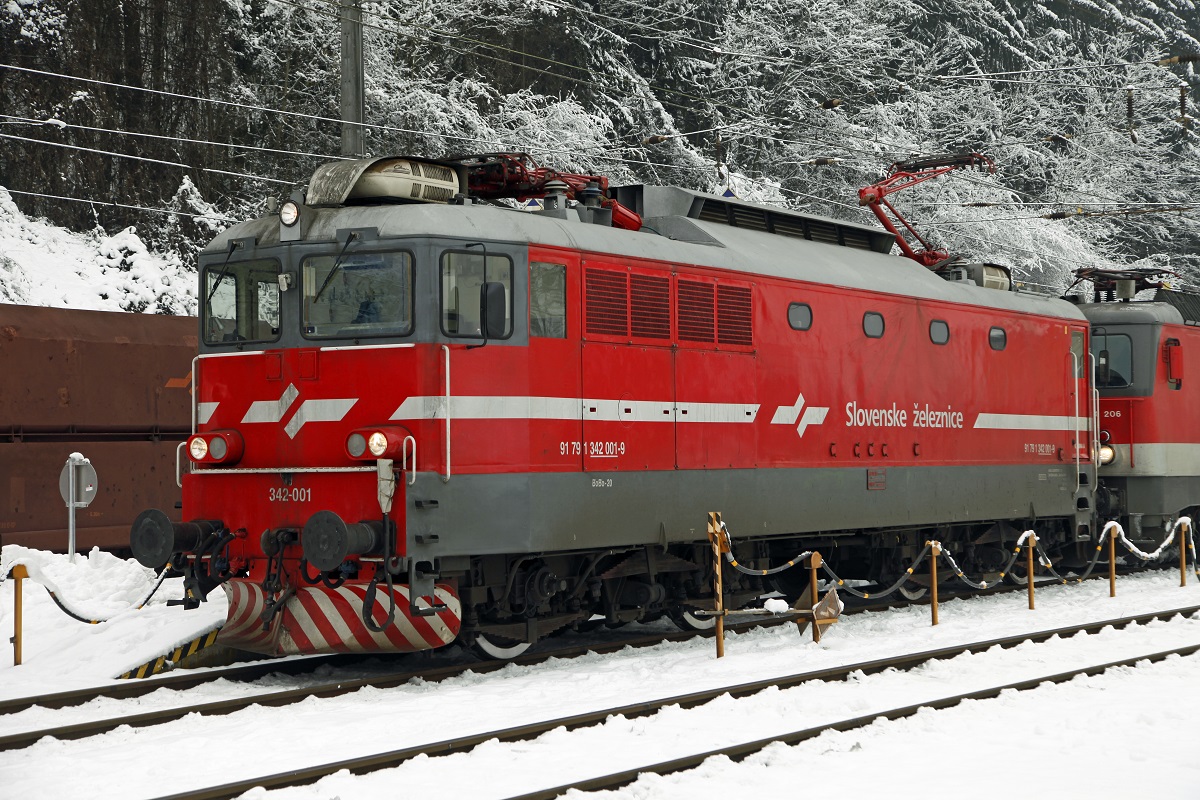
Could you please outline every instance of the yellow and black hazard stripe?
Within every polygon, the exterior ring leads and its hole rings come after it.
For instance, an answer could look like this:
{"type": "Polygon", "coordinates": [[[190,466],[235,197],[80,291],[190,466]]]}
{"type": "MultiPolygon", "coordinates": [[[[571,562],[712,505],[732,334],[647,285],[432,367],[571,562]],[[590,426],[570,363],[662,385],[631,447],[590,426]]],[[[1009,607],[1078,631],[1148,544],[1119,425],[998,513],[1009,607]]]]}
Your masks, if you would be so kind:
{"type": "Polygon", "coordinates": [[[176,648],[169,653],[158,657],[134,669],[120,675],[118,679],[143,679],[160,673],[178,664],[181,660],[194,654],[214,644],[221,628],[217,628],[194,639],[176,648]]]}

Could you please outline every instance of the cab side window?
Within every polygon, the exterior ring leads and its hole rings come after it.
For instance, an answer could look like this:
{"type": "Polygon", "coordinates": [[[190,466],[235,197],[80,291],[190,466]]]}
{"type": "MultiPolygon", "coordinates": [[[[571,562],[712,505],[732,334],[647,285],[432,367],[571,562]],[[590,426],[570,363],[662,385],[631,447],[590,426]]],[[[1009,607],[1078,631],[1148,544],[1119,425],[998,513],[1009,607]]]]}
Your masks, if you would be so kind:
{"type": "Polygon", "coordinates": [[[530,336],[546,338],[566,338],[566,266],[561,264],[538,262],[530,262],[530,336]]]}

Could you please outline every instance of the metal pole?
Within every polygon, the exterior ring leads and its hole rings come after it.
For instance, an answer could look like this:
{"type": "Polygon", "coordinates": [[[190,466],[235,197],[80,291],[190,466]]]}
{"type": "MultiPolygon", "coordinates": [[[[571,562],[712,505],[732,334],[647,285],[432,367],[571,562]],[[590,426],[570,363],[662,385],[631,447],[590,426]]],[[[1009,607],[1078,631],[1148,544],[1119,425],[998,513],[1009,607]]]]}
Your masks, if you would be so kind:
{"type": "Polygon", "coordinates": [[[821,627],[816,618],[816,607],[818,603],[818,583],[817,570],[822,565],[823,561],[822,557],[819,552],[814,552],[810,558],[810,595],[813,613],[812,628],[812,635],[814,643],[819,643],[821,638],[821,627]]]}
{"type": "Polygon", "coordinates": [[[1032,534],[1029,536],[1027,559],[1027,577],[1028,605],[1030,610],[1035,610],[1034,583],[1034,549],[1037,541],[1036,535],[1032,534]]]}
{"type": "Polygon", "coordinates": [[[1183,523],[1179,528],[1179,556],[1180,578],[1180,586],[1185,587],[1187,582],[1186,573],[1186,562],[1187,560],[1185,542],[1187,533],[1187,523],[1183,523]]]}
{"type": "Polygon", "coordinates": [[[68,460],[68,493],[69,523],[68,527],[69,539],[68,543],[69,563],[75,563],[76,553],[76,510],[77,488],[77,462],[73,455],[68,460]]]}
{"type": "Polygon", "coordinates": [[[14,617],[14,634],[12,641],[14,648],[14,666],[22,664],[22,615],[23,611],[22,582],[29,575],[24,565],[15,566],[11,573],[14,582],[15,592],[14,617]]]}
{"type": "Polygon", "coordinates": [[[938,543],[932,542],[930,570],[931,594],[932,625],[935,626],[939,624],[938,611],[938,592],[937,561],[941,554],[941,549],[938,543]]]}
{"type": "Polygon", "coordinates": [[[715,610],[716,616],[715,633],[717,658],[722,658],[724,654],[724,615],[721,553],[722,549],[718,524],[719,512],[709,512],[709,535],[713,550],[714,566],[714,574],[715,610]]]}
{"type": "Polygon", "coordinates": [[[1115,570],[1115,530],[1109,534],[1109,573],[1110,597],[1116,597],[1115,584],[1116,575],[1115,570]]]}
{"type": "Polygon", "coordinates": [[[341,22],[341,51],[340,108],[342,120],[341,155],[357,157],[363,155],[363,127],[364,93],[363,86],[364,80],[361,11],[358,0],[339,0],[339,14],[341,22]]]}

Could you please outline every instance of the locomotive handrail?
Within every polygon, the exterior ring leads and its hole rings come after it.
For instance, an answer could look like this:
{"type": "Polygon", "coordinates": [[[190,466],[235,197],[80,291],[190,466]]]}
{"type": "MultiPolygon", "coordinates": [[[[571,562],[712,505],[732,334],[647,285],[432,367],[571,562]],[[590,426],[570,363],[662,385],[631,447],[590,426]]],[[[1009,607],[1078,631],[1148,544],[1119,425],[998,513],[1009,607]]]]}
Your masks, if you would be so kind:
{"type": "Polygon", "coordinates": [[[1070,380],[1071,384],[1071,392],[1074,402],[1073,422],[1075,430],[1072,446],[1074,452],[1076,489],[1076,494],[1081,487],[1080,472],[1081,465],[1080,450],[1079,399],[1078,383],[1081,364],[1078,356],[1073,350],[1069,353],[1071,360],[1070,380]]]}
{"type": "Polygon", "coordinates": [[[175,457],[175,476],[177,487],[182,489],[181,458],[181,452],[187,443],[186,441],[178,444],[176,448],[175,457]]]}
{"type": "Polygon", "coordinates": [[[451,475],[451,453],[450,430],[451,419],[450,370],[450,347],[444,343],[441,347],[444,352],[445,370],[445,461],[445,474],[442,479],[444,483],[448,483],[451,475]]]}
{"type": "Polygon", "coordinates": [[[415,484],[416,477],[417,447],[415,437],[409,435],[404,438],[402,445],[402,461],[401,472],[408,467],[410,474],[407,484],[410,486],[415,484]],[[408,445],[411,440],[412,444],[412,463],[409,467],[408,460],[408,445]]]}

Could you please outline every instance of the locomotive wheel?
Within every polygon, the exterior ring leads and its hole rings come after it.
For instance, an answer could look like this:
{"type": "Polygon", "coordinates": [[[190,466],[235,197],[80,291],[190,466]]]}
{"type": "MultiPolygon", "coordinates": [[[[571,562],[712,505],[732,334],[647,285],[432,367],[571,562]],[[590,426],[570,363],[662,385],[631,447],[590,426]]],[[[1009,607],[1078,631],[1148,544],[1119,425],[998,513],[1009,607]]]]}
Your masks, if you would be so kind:
{"type": "Polygon", "coordinates": [[[928,592],[928,588],[917,584],[912,584],[906,582],[899,587],[898,592],[906,599],[910,601],[916,601],[926,596],[928,592]]]}
{"type": "Polygon", "coordinates": [[[476,633],[472,639],[470,647],[473,652],[482,658],[493,660],[509,660],[523,655],[532,645],[528,642],[520,642],[506,643],[510,640],[500,639],[492,639],[482,633],[476,633]]]}
{"type": "Polygon", "coordinates": [[[692,632],[698,632],[714,629],[716,622],[716,617],[704,617],[696,615],[693,611],[681,608],[674,608],[667,613],[672,622],[683,631],[692,632]]]}

